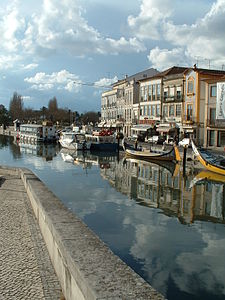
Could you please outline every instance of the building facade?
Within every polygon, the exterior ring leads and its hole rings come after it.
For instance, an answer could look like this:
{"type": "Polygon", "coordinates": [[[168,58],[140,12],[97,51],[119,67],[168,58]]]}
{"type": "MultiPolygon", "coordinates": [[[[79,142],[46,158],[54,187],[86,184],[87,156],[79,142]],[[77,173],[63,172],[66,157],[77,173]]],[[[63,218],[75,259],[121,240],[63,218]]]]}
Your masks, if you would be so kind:
{"type": "Polygon", "coordinates": [[[116,127],[118,131],[123,131],[125,136],[131,136],[131,128],[133,124],[137,124],[139,121],[139,83],[140,79],[149,77],[154,75],[159,72],[155,69],[151,68],[144,71],[138,73],[131,76],[126,76],[125,79],[118,81],[112,85],[112,89],[103,93],[101,99],[101,121],[100,125],[116,127]]]}
{"type": "Polygon", "coordinates": [[[225,147],[224,139],[225,119],[220,121],[216,120],[217,85],[218,82],[225,81],[225,71],[221,70],[200,69],[200,68],[195,67],[188,70],[185,75],[185,86],[186,84],[185,102],[183,116],[183,123],[184,133],[188,136],[194,138],[199,145],[219,147],[225,147]]]}
{"type": "Polygon", "coordinates": [[[225,118],[216,119],[217,91],[217,85],[224,82],[224,101],[223,105],[225,105],[225,71],[221,70],[200,69],[195,66],[192,68],[174,66],[160,73],[154,69],[150,69],[136,74],[114,83],[111,90],[103,93],[101,103],[101,126],[115,127],[119,131],[123,131],[124,135],[128,137],[132,135],[135,130],[149,130],[147,135],[159,134],[164,136],[168,140],[171,138],[177,141],[185,137],[194,138],[197,144],[209,147],[225,147],[225,118]]]}

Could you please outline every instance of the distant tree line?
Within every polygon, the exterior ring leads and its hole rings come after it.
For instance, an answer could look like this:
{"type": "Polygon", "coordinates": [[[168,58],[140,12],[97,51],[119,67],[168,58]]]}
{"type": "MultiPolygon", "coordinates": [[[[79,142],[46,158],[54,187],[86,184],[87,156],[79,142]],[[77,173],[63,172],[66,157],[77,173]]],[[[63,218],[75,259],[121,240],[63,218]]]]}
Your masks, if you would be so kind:
{"type": "Polygon", "coordinates": [[[73,123],[80,125],[85,125],[91,123],[95,124],[95,123],[99,122],[100,114],[99,112],[90,111],[88,112],[79,114],[77,111],[73,111],[67,108],[59,108],[57,99],[54,97],[48,101],[48,107],[43,106],[40,110],[34,110],[31,108],[24,108],[23,97],[15,92],[14,92],[13,96],[10,100],[9,109],[8,111],[4,106],[5,105],[0,105],[0,124],[3,124],[7,126],[17,119],[24,123],[31,122],[40,123],[44,120],[50,120],[54,123],[61,125],[69,125],[73,123]]]}

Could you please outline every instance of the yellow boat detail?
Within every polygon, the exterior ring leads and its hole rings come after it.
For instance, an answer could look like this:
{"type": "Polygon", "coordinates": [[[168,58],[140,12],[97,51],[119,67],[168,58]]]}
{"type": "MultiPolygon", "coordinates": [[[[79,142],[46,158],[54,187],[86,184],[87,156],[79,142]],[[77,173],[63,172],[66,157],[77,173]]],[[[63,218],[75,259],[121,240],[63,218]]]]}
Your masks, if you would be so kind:
{"type": "Polygon", "coordinates": [[[225,176],[225,157],[217,156],[209,152],[206,151],[208,150],[203,150],[197,149],[197,148],[193,141],[192,142],[192,148],[195,155],[201,164],[208,170],[212,172],[220,174],[225,176]]]}

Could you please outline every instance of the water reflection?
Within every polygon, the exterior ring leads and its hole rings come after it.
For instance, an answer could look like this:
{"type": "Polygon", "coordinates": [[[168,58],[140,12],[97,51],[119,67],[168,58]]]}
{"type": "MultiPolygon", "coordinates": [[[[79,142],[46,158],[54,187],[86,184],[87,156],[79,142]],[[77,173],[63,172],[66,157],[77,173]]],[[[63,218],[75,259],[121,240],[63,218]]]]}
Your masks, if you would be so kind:
{"type": "MultiPolygon", "coordinates": [[[[82,159],[74,154],[73,160],[87,161],[96,166],[96,156],[101,176],[105,180],[116,190],[134,200],[139,204],[140,209],[128,205],[124,206],[115,198],[109,201],[120,206],[119,214],[110,206],[111,212],[113,213],[121,234],[114,240],[111,232],[113,226],[109,215],[107,221],[112,225],[107,233],[101,227],[107,227],[106,223],[101,220],[101,226],[97,228],[98,234],[110,244],[111,248],[121,256],[130,265],[157,289],[169,299],[223,299],[225,293],[224,278],[225,274],[224,261],[221,265],[221,260],[225,246],[225,234],[224,227],[213,227],[212,223],[224,223],[224,206],[225,196],[224,183],[210,180],[193,181],[193,176],[183,177],[178,165],[171,164],[157,164],[139,160],[125,159],[120,160],[116,157],[99,157],[86,152],[82,159]],[[101,161],[105,161],[107,167],[101,168],[101,161]],[[183,226],[183,224],[193,225],[191,227],[183,226]],[[125,255],[122,251],[127,248],[125,255]],[[202,221],[206,224],[203,228],[202,221]],[[119,250],[117,244],[121,244],[119,250]],[[145,205],[145,210],[141,209],[145,205]]],[[[82,212],[83,219],[90,224],[94,214],[102,216],[108,212],[101,213],[101,203],[95,200],[95,207],[93,211],[93,199],[91,196],[90,206],[92,210],[86,210],[86,214],[82,212]]]]}
{"type": "Polygon", "coordinates": [[[4,148],[0,148],[0,159],[9,162],[9,154],[17,148],[16,153],[20,153],[21,157],[13,160],[15,164],[31,168],[63,202],[70,210],[75,212],[120,257],[155,288],[165,295],[167,299],[225,299],[225,262],[223,258],[225,250],[224,204],[225,200],[225,183],[223,179],[211,173],[202,172],[184,177],[178,165],[170,164],[158,164],[137,160],[125,159],[123,155],[85,152],[71,152],[49,145],[42,145],[41,150],[37,147],[31,149],[27,146],[16,144],[12,147],[8,140],[4,140],[4,148]],[[46,161],[46,157],[52,157],[51,161],[46,161]]]}
{"type": "Polygon", "coordinates": [[[59,151],[59,145],[46,144],[42,143],[28,143],[21,141],[15,140],[14,138],[14,145],[15,143],[19,145],[20,154],[23,154],[36,156],[41,157],[45,160],[47,161],[51,161],[56,156],[59,151]]]}
{"type": "Polygon", "coordinates": [[[221,175],[224,181],[215,174],[210,174],[207,179],[204,171],[204,178],[201,177],[201,181],[193,184],[191,176],[183,177],[178,164],[168,163],[159,164],[147,162],[141,160],[125,159],[119,162],[115,161],[111,168],[101,171],[102,178],[106,179],[119,191],[126,194],[131,198],[136,200],[138,204],[161,209],[165,215],[177,217],[182,224],[190,224],[197,220],[201,220],[217,222],[224,222],[225,183],[225,177],[221,175]]]}

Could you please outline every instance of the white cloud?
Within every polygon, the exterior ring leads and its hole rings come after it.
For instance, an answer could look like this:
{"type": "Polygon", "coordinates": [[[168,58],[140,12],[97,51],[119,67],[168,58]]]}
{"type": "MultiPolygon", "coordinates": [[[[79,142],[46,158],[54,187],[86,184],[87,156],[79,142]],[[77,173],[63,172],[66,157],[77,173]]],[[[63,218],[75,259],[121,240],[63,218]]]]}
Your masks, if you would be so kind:
{"type": "Polygon", "coordinates": [[[0,53],[0,70],[6,70],[11,68],[22,59],[21,56],[17,55],[13,54],[15,55],[10,54],[8,55],[3,55],[5,54],[1,55],[0,53]]]}
{"type": "Polygon", "coordinates": [[[31,96],[23,96],[23,98],[22,96],[23,100],[31,100],[31,96]]]}
{"type": "Polygon", "coordinates": [[[38,64],[34,63],[26,65],[22,68],[25,70],[31,70],[38,67],[38,64]]]}
{"type": "Polygon", "coordinates": [[[99,33],[95,28],[89,25],[82,15],[82,9],[76,1],[70,0],[63,1],[55,0],[44,0],[40,15],[34,14],[32,18],[27,25],[27,29],[24,33],[24,38],[22,41],[24,48],[30,53],[35,53],[41,55],[46,55],[58,52],[66,51],[75,56],[82,56],[91,53],[97,53],[104,54],[109,53],[116,54],[121,52],[137,52],[142,51],[146,48],[135,38],[127,39],[123,37],[117,40],[110,38],[106,38],[99,33]]]}
{"type": "Polygon", "coordinates": [[[55,88],[59,89],[63,89],[68,91],[70,92],[79,90],[79,84],[76,84],[73,82],[75,81],[78,83],[80,82],[79,78],[77,75],[70,73],[66,70],[62,70],[58,72],[54,72],[51,74],[47,74],[43,72],[35,73],[37,74],[33,77],[25,78],[24,81],[33,84],[31,87],[32,89],[41,90],[47,90],[55,88]]]}
{"type": "Polygon", "coordinates": [[[3,9],[0,13],[0,28],[1,44],[1,48],[9,52],[15,52],[18,50],[19,42],[19,34],[24,30],[25,22],[24,18],[19,15],[19,11],[17,5],[17,1],[14,1],[6,7],[5,12],[3,9]]]}
{"type": "Polygon", "coordinates": [[[164,28],[165,36],[166,40],[176,45],[186,46],[188,52],[191,57],[198,56],[205,58],[211,59],[218,60],[224,59],[225,35],[224,29],[225,25],[225,0],[219,0],[213,4],[210,11],[202,18],[196,21],[196,23],[191,25],[175,25],[171,22],[164,28]]]}
{"type": "Polygon", "coordinates": [[[143,39],[150,39],[157,40],[161,38],[162,25],[171,14],[171,1],[167,0],[143,0],[140,7],[140,14],[136,17],[130,15],[128,18],[128,24],[132,30],[133,34],[135,34],[138,38],[143,39]]]}
{"type": "Polygon", "coordinates": [[[190,62],[190,58],[186,56],[185,50],[182,48],[175,48],[171,50],[165,49],[161,49],[157,47],[150,51],[148,58],[151,63],[153,67],[159,70],[161,69],[165,69],[175,65],[178,66],[188,66],[188,62],[190,62]]]}
{"type": "Polygon", "coordinates": [[[116,75],[114,78],[102,78],[94,83],[94,86],[98,87],[102,87],[109,86],[114,83],[118,81],[118,79],[116,75]]]}
{"type": "MultiPolygon", "coordinates": [[[[178,0],[173,2],[165,0],[142,0],[140,8],[140,12],[138,16],[128,16],[128,24],[136,37],[144,40],[158,40],[165,45],[163,49],[159,50],[158,46],[150,51],[149,60],[152,61],[153,65],[162,68],[176,64],[176,58],[179,65],[180,64],[188,63],[192,65],[193,61],[200,60],[205,63],[206,59],[211,60],[212,64],[217,68],[224,64],[225,32],[225,0],[218,0],[212,4],[211,9],[201,18],[196,19],[192,24],[175,24],[174,13],[178,4],[178,0]],[[160,55],[157,61],[156,55],[158,54],[160,55]]],[[[183,2],[183,12],[188,6],[188,2],[183,2]]]]}

